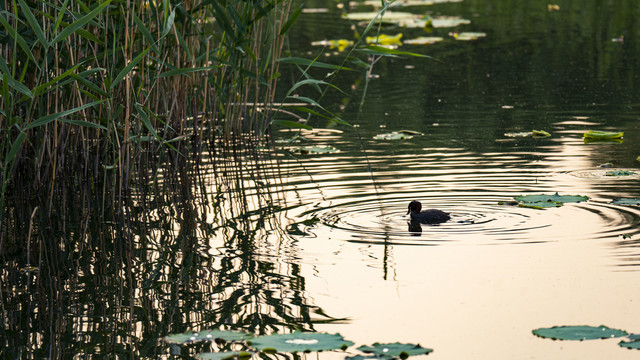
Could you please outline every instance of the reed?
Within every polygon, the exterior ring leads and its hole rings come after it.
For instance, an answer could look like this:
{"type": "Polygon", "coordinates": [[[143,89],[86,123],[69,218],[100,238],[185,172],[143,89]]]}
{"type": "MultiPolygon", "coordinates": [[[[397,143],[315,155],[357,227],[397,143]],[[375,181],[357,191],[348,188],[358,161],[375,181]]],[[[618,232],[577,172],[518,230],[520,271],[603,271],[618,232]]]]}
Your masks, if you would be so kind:
{"type": "Polygon", "coordinates": [[[15,207],[18,197],[38,197],[49,202],[40,212],[50,212],[62,181],[102,185],[94,190],[111,194],[112,201],[121,202],[126,198],[133,172],[154,158],[164,157],[166,148],[185,156],[197,157],[203,145],[214,142],[225,147],[242,142],[242,133],[252,133],[260,137],[268,132],[272,109],[284,36],[296,16],[291,16],[292,0],[155,0],[144,1],[122,0],[58,0],[54,1],[4,0],[0,5],[0,71],[2,80],[0,106],[0,210],[0,226],[8,200],[15,207]]]}

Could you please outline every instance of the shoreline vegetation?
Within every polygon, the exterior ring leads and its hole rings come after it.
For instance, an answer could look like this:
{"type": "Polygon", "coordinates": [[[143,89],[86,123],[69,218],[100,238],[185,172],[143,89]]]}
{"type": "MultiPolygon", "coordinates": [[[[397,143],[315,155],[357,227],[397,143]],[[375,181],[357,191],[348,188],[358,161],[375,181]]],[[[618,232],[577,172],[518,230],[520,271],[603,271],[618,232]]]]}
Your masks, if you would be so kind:
{"type": "Polygon", "coordinates": [[[108,208],[117,213],[125,203],[131,182],[147,182],[158,177],[157,164],[182,158],[198,163],[203,152],[234,157],[265,139],[271,123],[279,63],[283,51],[285,35],[299,13],[292,9],[292,0],[188,0],[180,2],[165,0],[134,1],[124,0],[71,0],[57,1],[3,0],[1,6],[0,70],[2,83],[0,106],[0,254],[8,233],[29,235],[29,220],[68,205],[68,201],[84,201],[67,192],[71,189],[85,190],[101,205],[101,215],[105,216],[108,208]],[[7,222],[7,215],[23,221],[7,222]],[[242,146],[228,152],[236,143],[242,146]]]}

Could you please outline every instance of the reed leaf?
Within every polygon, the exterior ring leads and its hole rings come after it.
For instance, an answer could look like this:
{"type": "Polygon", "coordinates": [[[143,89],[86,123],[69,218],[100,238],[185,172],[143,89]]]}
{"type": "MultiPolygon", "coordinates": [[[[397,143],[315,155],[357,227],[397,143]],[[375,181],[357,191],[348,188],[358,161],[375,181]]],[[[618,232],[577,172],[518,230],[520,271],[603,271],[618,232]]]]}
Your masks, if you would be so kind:
{"type": "Polygon", "coordinates": [[[17,30],[12,27],[2,13],[0,13],[0,23],[3,25],[7,32],[14,40],[17,44],[28,57],[35,63],[36,63],[35,59],[31,51],[30,47],[25,40],[17,31],[17,30]]]}
{"type": "Polygon", "coordinates": [[[299,7],[290,14],[288,19],[282,27],[280,31],[280,36],[285,35],[291,26],[294,25],[302,11],[304,4],[301,4],[299,7]]]}
{"type": "Polygon", "coordinates": [[[110,4],[112,0],[107,0],[81,18],[65,27],[51,42],[51,45],[54,45],[59,42],[65,39],[79,30],[85,25],[95,18],[102,10],[110,4]]]}
{"type": "Polygon", "coordinates": [[[45,51],[49,49],[49,44],[39,23],[24,0],[18,0],[23,13],[29,24],[31,28],[34,32],[39,41],[45,49],[45,51]]]}
{"type": "Polygon", "coordinates": [[[102,100],[100,101],[96,101],[82,105],[72,109],[63,111],[56,113],[43,116],[35,120],[23,128],[24,131],[37,127],[45,125],[55,120],[60,119],[64,117],[85,109],[92,107],[105,102],[107,100],[102,100]]]}
{"type": "Polygon", "coordinates": [[[116,87],[125,76],[143,59],[146,54],[151,50],[152,46],[150,46],[140,53],[125,67],[121,70],[111,83],[110,88],[112,91],[116,87]]]}
{"type": "Polygon", "coordinates": [[[335,65],[308,59],[295,57],[287,57],[285,58],[281,58],[276,61],[283,63],[288,63],[302,66],[322,68],[336,70],[353,70],[353,69],[340,65],[335,65]]]}
{"type": "Polygon", "coordinates": [[[180,68],[169,70],[158,75],[155,77],[160,78],[169,77],[179,75],[187,75],[192,73],[210,70],[212,70],[221,67],[219,66],[206,66],[206,67],[184,68],[180,68]]]}

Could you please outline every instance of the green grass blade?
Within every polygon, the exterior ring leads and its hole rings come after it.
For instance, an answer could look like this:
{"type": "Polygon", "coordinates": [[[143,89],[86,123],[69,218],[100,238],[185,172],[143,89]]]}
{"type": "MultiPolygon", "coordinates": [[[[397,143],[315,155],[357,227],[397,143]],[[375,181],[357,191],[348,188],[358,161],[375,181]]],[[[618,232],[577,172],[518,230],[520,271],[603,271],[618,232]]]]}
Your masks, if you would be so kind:
{"type": "Polygon", "coordinates": [[[297,20],[299,16],[300,15],[304,4],[301,4],[299,7],[290,14],[288,19],[283,26],[280,31],[281,36],[285,34],[289,29],[297,20]]]}
{"type": "Polygon", "coordinates": [[[60,8],[60,12],[56,21],[56,23],[53,33],[56,33],[60,26],[63,18],[66,12],[67,4],[69,0],[65,0],[60,8]]]}
{"type": "Polygon", "coordinates": [[[113,81],[110,86],[110,90],[111,89],[115,88],[124,77],[140,62],[152,47],[150,46],[149,46],[142,52],[135,57],[126,67],[121,70],[113,81]]]}
{"type": "Polygon", "coordinates": [[[154,51],[156,54],[160,54],[160,52],[157,46],[152,34],[151,33],[139,17],[135,14],[133,14],[134,20],[135,23],[138,29],[142,34],[147,41],[148,43],[152,44],[154,51]]]}
{"type": "MultiPolygon", "coordinates": [[[[25,132],[21,131],[18,136],[14,141],[5,159],[4,160],[4,164],[6,165],[14,161],[20,148],[20,147],[26,138],[27,136],[25,132]]],[[[3,180],[7,181],[7,178],[3,180]]]]}
{"type": "Polygon", "coordinates": [[[426,55],[409,52],[392,49],[380,46],[373,45],[369,45],[358,49],[357,51],[366,53],[370,55],[389,56],[398,56],[400,55],[427,58],[433,58],[426,55]]]}
{"type": "Polygon", "coordinates": [[[335,65],[308,59],[295,57],[288,57],[284,58],[281,58],[276,61],[283,63],[288,63],[302,66],[311,67],[315,67],[336,70],[353,70],[353,69],[338,65],[335,65]]]}
{"type": "MultiPolygon", "coordinates": [[[[29,88],[20,82],[15,80],[12,76],[7,64],[2,55],[0,55],[0,69],[3,75],[3,87],[5,82],[15,90],[33,100],[34,95],[29,88]],[[6,75],[6,80],[4,76],[4,75],[6,75]]],[[[9,98],[4,98],[7,99],[9,98]]]]}
{"type": "Polygon", "coordinates": [[[103,9],[109,5],[112,0],[107,0],[102,3],[93,10],[88,13],[76,21],[72,23],[66,27],[51,41],[51,45],[54,45],[59,42],[65,39],[69,36],[74,33],[95,18],[103,9]]]}
{"type": "Polygon", "coordinates": [[[313,127],[309,125],[302,123],[294,121],[284,120],[272,120],[271,123],[272,125],[276,125],[289,128],[298,128],[302,129],[313,130],[313,127]]]}
{"type": "Polygon", "coordinates": [[[101,101],[97,101],[86,104],[78,107],[53,114],[46,115],[39,118],[26,126],[25,126],[23,130],[27,130],[33,128],[45,125],[53,121],[72,114],[77,112],[94,106],[102,103],[107,100],[103,100],[101,101]]]}
{"type": "Polygon", "coordinates": [[[78,67],[82,65],[82,63],[76,65],[71,68],[50,81],[44,84],[38,86],[32,91],[34,96],[38,96],[45,92],[43,91],[52,85],[72,74],[78,67]]]}
{"type": "Polygon", "coordinates": [[[4,15],[0,14],[0,22],[5,28],[8,34],[15,40],[18,45],[27,56],[39,67],[28,45],[25,40],[17,31],[17,30],[12,27],[4,16],[4,15]]]}
{"type": "Polygon", "coordinates": [[[170,70],[162,73],[156,76],[158,78],[169,77],[179,75],[185,75],[196,72],[211,70],[219,67],[221,66],[209,66],[205,67],[185,68],[179,68],[170,70]]]}
{"type": "Polygon", "coordinates": [[[175,9],[171,11],[171,12],[167,18],[167,20],[165,23],[163,31],[160,38],[164,38],[170,31],[174,24],[175,14],[175,9]]]}
{"type": "Polygon", "coordinates": [[[106,127],[99,124],[94,123],[86,121],[79,120],[61,119],[59,121],[63,122],[78,126],[101,129],[103,130],[107,130],[107,128],[106,127]]]}
{"type": "Polygon", "coordinates": [[[38,40],[47,51],[49,47],[49,44],[39,23],[24,0],[18,0],[23,13],[32,30],[33,30],[38,40]]]}

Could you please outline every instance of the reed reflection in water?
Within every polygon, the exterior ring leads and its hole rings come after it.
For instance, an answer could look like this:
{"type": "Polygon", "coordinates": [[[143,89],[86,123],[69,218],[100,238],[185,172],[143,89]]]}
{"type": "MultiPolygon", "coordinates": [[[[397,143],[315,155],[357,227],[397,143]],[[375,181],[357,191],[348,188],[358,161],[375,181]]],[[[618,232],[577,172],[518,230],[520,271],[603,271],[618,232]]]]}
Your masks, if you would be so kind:
{"type": "MultiPolygon", "coordinates": [[[[168,354],[169,348],[158,340],[169,333],[212,328],[241,329],[257,334],[295,330],[313,330],[315,324],[336,321],[308,299],[294,240],[284,234],[278,211],[287,206],[274,181],[269,188],[256,185],[278,169],[267,153],[258,154],[248,151],[225,158],[216,157],[214,162],[202,166],[178,156],[161,169],[159,179],[140,186],[120,212],[113,215],[114,221],[104,220],[100,201],[89,202],[90,207],[85,209],[74,207],[57,209],[55,219],[40,218],[36,210],[32,220],[33,228],[25,247],[2,253],[4,265],[1,269],[3,326],[1,354],[3,358],[38,359],[42,358],[63,359],[81,356],[85,358],[149,358],[168,354]]],[[[203,344],[176,351],[193,355],[211,348],[211,344],[203,344]]],[[[90,196],[81,190],[68,192],[70,203],[90,196]]],[[[19,241],[23,241],[18,234],[12,234],[19,241]]]]}

